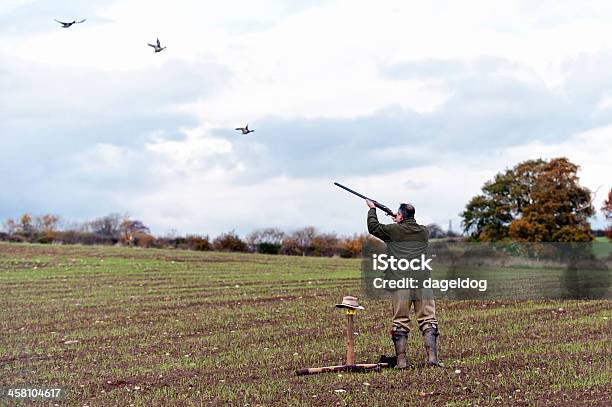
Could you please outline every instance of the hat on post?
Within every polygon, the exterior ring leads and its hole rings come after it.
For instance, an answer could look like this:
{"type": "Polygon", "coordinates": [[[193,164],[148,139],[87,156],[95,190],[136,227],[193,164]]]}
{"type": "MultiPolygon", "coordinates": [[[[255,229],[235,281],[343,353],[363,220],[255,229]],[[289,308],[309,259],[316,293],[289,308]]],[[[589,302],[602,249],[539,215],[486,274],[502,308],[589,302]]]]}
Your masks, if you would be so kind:
{"type": "Polygon", "coordinates": [[[363,310],[366,309],[362,306],[358,305],[357,298],[353,296],[344,296],[341,304],[334,305],[338,308],[342,308],[355,309],[363,310]]]}

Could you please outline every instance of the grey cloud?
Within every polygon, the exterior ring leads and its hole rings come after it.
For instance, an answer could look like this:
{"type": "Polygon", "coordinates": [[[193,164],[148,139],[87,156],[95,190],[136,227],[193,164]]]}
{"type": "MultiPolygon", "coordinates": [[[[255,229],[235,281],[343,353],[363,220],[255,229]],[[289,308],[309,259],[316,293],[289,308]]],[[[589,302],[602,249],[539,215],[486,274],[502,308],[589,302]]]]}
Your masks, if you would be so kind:
{"type": "Polygon", "coordinates": [[[411,77],[416,73],[426,73],[438,78],[450,94],[448,100],[430,112],[422,113],[394,106],[358,118],[336,119],[322,118],[318,119],[267,117],[251,125],[258,130],[252,136],[240,137],[228,130],[216,130],[214,135],[232,140],[237,158],[248,168],[248,174],[240,182],[251,182],[280,175],[296,178],[337,177],[384,173],[434,163],[440,160],[478,161],[483,154],[493,154],[506,148],[536,141],[545,142],[561,142],[576,133],[612,122],[611,112],[599,112],[597,105],[612,81],[612,75],[605,67],[610,66],[609,55],[596,55],[573,61],[568,69],[568,79],[562,91],[549,89],[528,69],[514,62],[495,57],[483,57],[471,62],[445,61],[422,61],[411,65],[399,64],[391,69],[393,78],[411,77]],[[597,85],[586,79],[595,75],[597,79],[597,85]],[[429,67],[437,64],[441,66],[428,72],[429,67]],[[522,76],[515,76],[512,72],[521,72],[522,76]],[[454,75],[445,75],[452,70],[454,75]],[[396,149],[399,153],[390,155],[396,149]]]}
{"type": "Polygon", "coordinates": [[[158,115],[165,115],[169,106],[193,101],[200,97],[205,97],[227,81],[231,75],[227,69],[219,65],[210,63],[192,63],[176,60],[172,60],[160,67],[130,72],[111,72],[86,69],[50,67],[19,61],[13,61],[0,57],[0,62],[11,70],[3,75],[3,90],[0,101],[8,107],[9,111],[0,112],[4,124],[23,124],[27,121],[29,127],[38,125],[67,128],[95,123],[97,125],[107,123],[113,120],[131,118],[142,115],[153,118],[158,115]],[[36,121],[32,122],[31,117],[37,117],[36,121]]]}
{"type": "MultiPolygon", "coordinates": [[[[530,72],[518,64],[498,58],[482,58],[476,61],[424,61],[384,68],[382,74],[393,80],[402,80],[420,75],[439,82],[450,94],[448,100],[430,112],[421,113],[393,105],[369,115],[352,118],[289,118],[270,115],[250,124],[257,131],[245,137],[230,129],[213,129],[211,135],[231,141],[232,153],[202,158],[197,172],[213,168],[234,169],[243,165],[246,171],[231,181],[236,184],[256,184],[282,174],[297,181],[318,179],[326,183],[342,178],[386,173],[450,160],[478,164],[483,156],[534,141],[561,142],[577,132],[611,123],[610,111],[597,109],[598,104],[612,84],[612,75],[607,68],[612,60],[609,54],[583,56],[567,63],[567,79],[562,90],[550,90],[534,76],[526,80],[512,74],[530,72]]],[[[150,70],[133,74],[118,74],[38,71],[29,75],[25,66],[16,83],[0,79],[0,85],[9,91],[0,93],[0,142],[0,171],[4,176],[0,186],[16,191],[0,205],[0,218],[14,215],[25,208],[51,209],[63,214],[85,216],[121,210],[119,197],[165,186],[173,179],[157,179],[150,172],[155,164],[142,150],[152,131],[160,131],[165,139],[183,140],[184,135],[177,129],[197,125],[194,117],[173,112],[170,107],[209,94],[232,75],[221,67],[174,61],[158,71],[150,70]],[[89,150],[98,143],[108,143],[124,148],[130,158],[125,165],[100,174],[78,173],[78,167],[69,158],[89,150]],[[163,83],[159,89],[151,88],[149,78],[159,78],[163,83]],[[45,90],[42,99],[33,91],[28,83],[45,90]]],[[[9,63],[8,72],[0,75],[17,75],[9,63]]],[[[178,169],[172,175],[182,177],[178,169]]],[[[419,186],[404,184],[407,189],[419,186]]]]}
{"type": "Polygon", "coordinates": [[[231,73],[222,66],[206,62],[192,63],[181,61],[170,61],[161,67],[133,72],[108,72],[85,69],[60,69],[12,60],[0,56],[0,88],[0,188],[11,192],[3,197],[0,218],[17,215],[16,211],[57,208],[59,213],[100,213],[96,208],[108,207],[111,212],[116,204],[113,197],[158,187],[161,180],[151,173],[149,157],[141,153],[144,145],[151,141],[152,133],[167,139],[181,139],[183,135],[179,128],[197,126],[196,118],[188,114],[177,112],[175,106],[194,101],[213,92],[231,77],[231,73]],[[99,144],[108,144],[123,149],[129,159],[119,168],[98,172],[83,172],[77,159],[99,144]]]}
{"type": "MultiPolygon", "coordinates": [[[[479,58],[471,62],[458,63],[451,60],[427,61],[421,68],[440,65],[431,69],[431,77],[438,79],[451,96],[444,104],[430,113],[419,118],[423,121],[420,128],[430,129],[433,137],[429,139],[435,143],[443,141],[448,148],[472,148],[487,149],[505,147],[535,140],[545,141],[562,140],[575,132],[610,123],[610,114],[598,115],[594,113],[598,102],[608,85],[612,83],[612,74],[604,67],[612,62],[609,54],[583,56],[586,61],[568,61],[568,71],[577,73],[568,77],[561,91],[549,89],[533,72],[517,63],[494,57],[479,58]],[[513,73],[520,73],[522,77],[528,76],[529,80],[520,79],[513,73]],[[436,74],[453,70],[453,75],[436,74]],[[584,66],[589,66],[595,72],[587,72],[584,66]],[[593,81],[593,75],[598,75],[598,80],[593,81]]],[[[410,62],[383,69],[382,75],[398,80],[415,77],[420,71],[410,62]]]]}
{"type": "Polygon", "coordinates": [[[233,143],[237,154],[250,170],[250,178],[254,179],[282,175],[299,178],[304,178],[371,173],[379,173],[391,167],[421,165],[425,160],[421,157],[390,157],[383,154],[386,149],[405,144],[405,132],[411,132],[410,113],[399,120],[387,120],[384,114],[353,119],[297,119],[291,120],[275,117],[271,117],[261,121],[253,137],[239,139],[233,143]]]}
{"type": "Polygon", "coordinates": [[[55,145],[76,149],[99,142],[109,142],[120,145],[142,145],[149,133],[154,130],[166,131],[168,138],[181,125],[194,125],[194,117],[174,111],[175,106],[194,101],[213,92],[231,77],[231,73],[223,67],[215,64],[171,61],[161,67],[133,72],[110,72],[81,69],[50,68],[0,57],[0,63],[7,67],[2,75],[2,92],[0,96],[0,129],[5,137],[11,137],[14,141],[8,143],[9,147],[27,143],[29,138],[39,141],[44,132],[46,138],[52,138],[44,145],[51,148],[55,145]]]}

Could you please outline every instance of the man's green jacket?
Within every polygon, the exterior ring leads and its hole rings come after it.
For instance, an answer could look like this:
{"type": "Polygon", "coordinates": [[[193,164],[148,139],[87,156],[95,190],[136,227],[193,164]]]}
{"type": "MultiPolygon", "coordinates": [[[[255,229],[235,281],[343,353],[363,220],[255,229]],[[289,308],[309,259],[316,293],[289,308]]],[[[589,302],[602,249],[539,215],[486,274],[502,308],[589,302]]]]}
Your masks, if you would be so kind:
{"type": "MultiPolygon", "coordinates": [[[[367,224],[369,233],[382,240],[386,243],[387,249],[387,254],[398,259],[412,259],[421,257],[422,254],[427,254],[429,232],[425,226],[417,224],[414,219],[404,219],[400,223],[388,224],[381,224],[378,220],[375,208],[371,208],[368,213],[367,224]]],[[[406,277],[406,273],[399,272],[395,273],[388,269],[385,273],[386,278],[390,279],[394,279],[406,277]]]]}

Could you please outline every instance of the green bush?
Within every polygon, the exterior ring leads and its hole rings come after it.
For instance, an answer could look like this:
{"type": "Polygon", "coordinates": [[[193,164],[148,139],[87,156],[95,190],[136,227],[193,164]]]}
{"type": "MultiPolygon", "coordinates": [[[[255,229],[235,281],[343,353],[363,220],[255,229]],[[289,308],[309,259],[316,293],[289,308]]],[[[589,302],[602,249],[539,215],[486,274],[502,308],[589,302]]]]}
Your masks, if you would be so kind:
{"type": "Polygon", "coordinates": [[[262,242],[264,243],[260,243],[257,247],[257,251],[260,253],[265,254],[270,254],[275,255],[279,253],[281,248],[281,245],[272,243],[262,242]]]}

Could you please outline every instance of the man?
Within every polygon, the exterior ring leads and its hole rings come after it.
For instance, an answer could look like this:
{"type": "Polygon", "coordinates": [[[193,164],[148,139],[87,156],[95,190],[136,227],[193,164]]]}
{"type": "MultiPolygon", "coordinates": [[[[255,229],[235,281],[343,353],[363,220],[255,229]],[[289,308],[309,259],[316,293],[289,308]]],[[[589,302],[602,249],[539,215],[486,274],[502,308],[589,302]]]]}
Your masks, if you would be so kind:
{"type": "MultiPolygon", "coordinates": [[[[396,368],[402,369],[407,367],[406,349],[407,341],[407,336],[410,330],[410,308],[414,307],[418,326],[422,334],[429,366],[442,366],[438,359],[437,354],[436,340],[438,335],[438,324],[435,314],[435,302],[431,290],[419,288],[410,290],[393,290],[391,295],[393,311],[392,325],[392,336],[397,357],[397,363],[396,368]]],[[[366,200],[369,209],[367,223],[369,233],[384,241],[387,247],[387,255],[400,259],[410,260],[419,257],[427,252],[429,234],[426,227],[415,223],[415,208],[409,204],[401,204],[394,218],[395,224],[383,225],[378,220],[375,206],[372,201],[366,200]]],[[[397,269],[393,278],[398,279],[407,276],[397,269]]],[[[395,272],[391,271],[391,276],[395,272]]]]}

